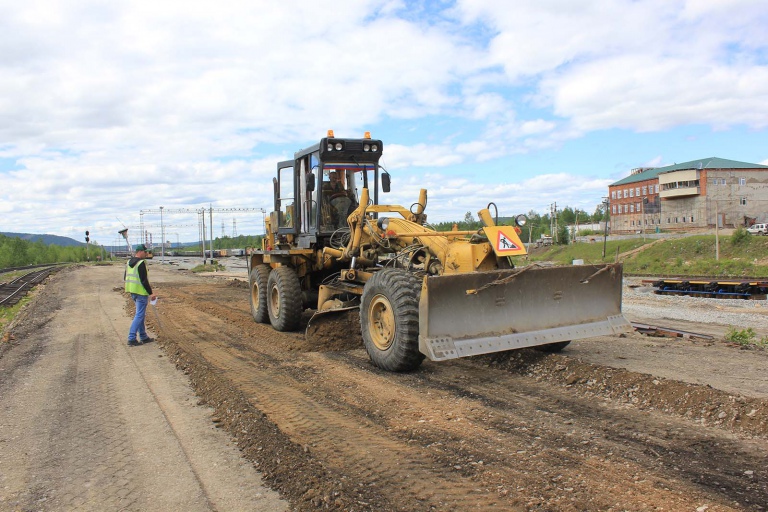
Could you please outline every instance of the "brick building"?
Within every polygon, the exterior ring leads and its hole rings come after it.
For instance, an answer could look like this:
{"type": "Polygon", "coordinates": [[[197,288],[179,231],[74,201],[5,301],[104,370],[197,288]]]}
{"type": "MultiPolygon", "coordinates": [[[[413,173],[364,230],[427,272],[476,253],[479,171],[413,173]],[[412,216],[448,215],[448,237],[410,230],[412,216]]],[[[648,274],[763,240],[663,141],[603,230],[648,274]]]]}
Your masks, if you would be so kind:
{"type": "Polygon", "coordinates": [[[699,228],[714,228],[717,218],[719,227],[731,228],[747,225],[751,223],[768,221],[768,166],[712,157],[659,168],[634,168],[629,176],[609,186],[609,210],[611,214],[611,228],[613,233],[633,233],[638,231],[677,230],[681,231],[699,228]]]}

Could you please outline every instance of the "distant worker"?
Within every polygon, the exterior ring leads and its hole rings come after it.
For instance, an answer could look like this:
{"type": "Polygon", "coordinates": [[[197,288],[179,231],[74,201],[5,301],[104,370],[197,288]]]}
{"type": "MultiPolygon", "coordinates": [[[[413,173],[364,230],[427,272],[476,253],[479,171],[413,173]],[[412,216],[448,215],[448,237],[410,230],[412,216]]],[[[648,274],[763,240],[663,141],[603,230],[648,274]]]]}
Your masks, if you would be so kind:
{"type": "Polygon", "coordinates": [[[145,318],[148,301],[154,301],[157,297],[152,291],[148,278],[148,272],[145,260],[148,256],[147,248],[142,243],[136,247],[135,254],[127,263],[124,276],[125,286],[125,292],[130,293],[135,305],[135,315],[130,327],[128,338],[128,346],[136,346],[154,341],[147,333],[145,325],[145,318]]]}
{"type": "Polygon", "coordinates": [[[351,205],[353,204],[350,191],[346,190],[337,171],[331,171],[329,176],[330,182],[324,188],[324,194],[330,199],[330,203],[336,210],[338,214],[337,228],[347,227],[347,219],[351,205]]]}

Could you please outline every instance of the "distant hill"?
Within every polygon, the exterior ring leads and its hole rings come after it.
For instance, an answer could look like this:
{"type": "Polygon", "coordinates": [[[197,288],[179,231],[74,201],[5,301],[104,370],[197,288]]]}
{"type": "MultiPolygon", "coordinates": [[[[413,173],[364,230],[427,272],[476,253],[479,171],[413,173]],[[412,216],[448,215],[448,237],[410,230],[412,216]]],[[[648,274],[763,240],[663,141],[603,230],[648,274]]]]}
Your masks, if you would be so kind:
{"type": "Polygon", "coordinates": [[[86,244],[84,242],[80,242],[70,238],[56,235],[45,234],[39,235],[41,234],[16,233],[10,232],[0,232],[1,235],[11,238],[18,238],[32,242],[36,242],[41,239],[45,245],[72,246],[81,246],[86,244]]]}

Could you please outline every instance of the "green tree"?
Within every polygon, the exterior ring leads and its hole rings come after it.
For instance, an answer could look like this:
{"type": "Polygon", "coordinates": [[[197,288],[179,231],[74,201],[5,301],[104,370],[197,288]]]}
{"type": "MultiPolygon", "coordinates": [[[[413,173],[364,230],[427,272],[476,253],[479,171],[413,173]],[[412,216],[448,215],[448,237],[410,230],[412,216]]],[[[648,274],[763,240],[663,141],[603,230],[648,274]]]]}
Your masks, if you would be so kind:
{"type": "Polygon", "coordinates": [[[576,215],[574,211],[571,207],[567,206],[560,211],[559,218],[559,223],[564,225],[569,224],[574,224],[576,219],[576,215]]]}

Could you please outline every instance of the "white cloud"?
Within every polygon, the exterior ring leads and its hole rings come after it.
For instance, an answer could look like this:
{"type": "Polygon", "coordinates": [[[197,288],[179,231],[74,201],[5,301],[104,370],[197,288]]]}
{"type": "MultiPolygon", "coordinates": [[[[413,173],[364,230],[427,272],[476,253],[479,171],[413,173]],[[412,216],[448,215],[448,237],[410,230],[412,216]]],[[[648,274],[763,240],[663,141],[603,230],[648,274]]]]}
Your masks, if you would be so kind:
{"type": "Polygon", "coordinates": [[[546,1],[510,9],[492,0],[461,0],[458,9],[466,22],[483,21],[497,30],[489,44],[489,55],[502,67],[512,82],[541,78],[537,106],[552,106],[554,114],[570,121],[581,132],[617,127],[637,131],[657,130],[688,123],[706,123],[722,129],[741,124],[762,130],[768,122],[768,65],[749,50],[765,47],[768,41],[764,28],[768,19],[768,10],[760,0],[742,0],[738,6],[714,1],[662,1],[634,2],[627,0],[612,0],[598,3],[587,1],[546,1]]]}
{"type": "Polygon", "coordinates": [[[505,182],[518,176],[493,176],[498,186],[460,180],[480,169],[504,169],[504,158],[556,150],[590,132],[613,129],[647,133],[695,123],[726,132],[738,125],[759,131],[768,128],[767,10],[762,0],[629,1],[550,0],[514,6],[490,0],[410,4],[397,0],[300,1],[288,3],[226,0],[215,5],[199,0],[185,2],[138,0],[123,2],[31,0],[4,4],[0,25],[0,161],[0,207],[8,224],[48,233],[101,225],[111,237],[113,217],[134,218],[141,208],[196,206],[204,203],[270,208],[275,162],[318,139],[331,127],[341,136],[372,130],[385,140],[385,165],[410,181],[400,196],[407,205],[416,200],[419,186],[429,185],[440,216],[461,218],[469,201],[483,206],[501,195],[505,205],[523,201],[520,212],[555,200],[579,207],[604,195],[607,180],[567,174],[532,178],[517,185],[505,182]]]}

